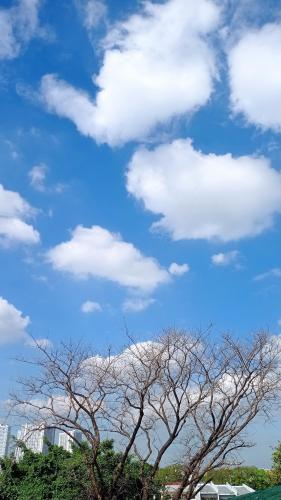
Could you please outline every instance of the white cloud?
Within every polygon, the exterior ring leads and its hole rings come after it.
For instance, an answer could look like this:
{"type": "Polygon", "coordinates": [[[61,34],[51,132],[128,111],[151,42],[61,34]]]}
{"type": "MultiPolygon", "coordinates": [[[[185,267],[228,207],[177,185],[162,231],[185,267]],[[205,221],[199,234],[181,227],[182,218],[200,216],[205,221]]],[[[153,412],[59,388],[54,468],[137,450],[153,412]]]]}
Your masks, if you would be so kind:
{"type": "Polygon", "coordinates": [[[68,187],[68,185],[64,183],[58,182],[60,183],[55,184],[54,188],[53,186],[53,191],[58,194],[60,194],[64,192],[68,187]]]}
{"type": "Polygon", "coordinates": [[[0,183],[0,243],[5,244],[14,243],[35,244],[39,242],[40,238],[39,234],[32,226],[24,221],[34,215],[34,211],[30,205],[16,192],[5,190],[3,186],[0,183]]]}
{"type": "Polygon", "coordinates": [[[47,339],[32,339],[28,333],[27,328],[30,324],[30,320],[28,316],[24,316],[22,312],[19,310],[12,304],[2,297],[0,297],[0,345],[11,343],[22,342],[28,346],[33,347],[39,345],[46,347],[51,346],[51,342],[47,339]]]}
{"type": "Polygon", "coordinates": [[[136,297],[134,298],[129,298],[125,300],[122,307],[123,311],[128,312],[141,312],[148,308],[148,307],[154,303],[155,303],[155,299],[151,298],[136,297]]]}
{"type": "Polygon", "coordinates": [[[275,214],[281,212],[281,174],[273,169],[266,158],[246,156],[234,158],[231,154],[219,155],[203,153],[194,149],[190,140],[177,140],[169,144],[161,145],[153,150],[141,148],[133,155],[127,174],[127,188],[130,193],[143,202],[145,208],[158,215],[162,214],[160,220],[153,225],[153,229],[168,231],[174,240],[189,239],[217,239],[223,241],[235,240],[245,237],[257,235],[272,226],[275,214]]]}
{"type": "Polygon", "coordinates": [[[0,9],[0,31],[1,35],[0,40],[0,59],[12,59],[18,56],[22,49],[29,43],[32,38],[40,36],[45,36],[44,31],[40,28],[38,16],[40,7],[43,2],[40,0],[17,0],[13,6],[7,9],[0,9]]]}
{"type": "MultiPolygon", "coordinates": [[[[12,158],[13,160],[17,160],[19,158],[19,154],[16,149],[16,146],[13,141],[9,140],[10,139],[5,139],[4,142],[8,147],[12,158]]],[[[0,29],[0,34],[1,32],[1,27],[0,29]]]]}
{"type": "Polygon", "coordinates": [[[24,317],[21,311],[17,309],[14,305],[10,304],[5,298],[0,297],[0,344],[12,343],[21,341],[26,342],[29,337],[26,329],[30,323],[30,320],[28,316],[24,317]]]}
{"type": "Polygon", "coordinates": [[[277,131],[281,131],[281,53],[280,49],[281,43],[281,24],[268,24],[259,29],[244,33],[238,42],[229,52],[229,76],[230,80],[232,108],[236,114],[240,112],[244,114],[248,122],[252,123],[265,128],[271,128],[277,131]]]}
{"type": "Polygon", "coordinates": [[[103,0],[79,0],[75,3],[77,3],[78,7],[82,14],[83,18],[83,23],[85,27],[89,30],[97,27],[102,20],[106,18],[107,14],[107,7],[103,0]]]}
{"type": "Polygon", "coordinates": [[[96,302],[88,300],[82,304],[81,309],[82,312],[88,314],[86,313],[101,312],[102,310],[102,309],[101,305],[97,302],[96,302]]]}
{"type": "Polygon", "coordinates": [[[94,101],[84,92],[76,90],[75,88],[65,82],[60,80],[54,75],[48,74],[43,77],[41,83],[41,96],[50,111],[54,112],[73,121],[80,132],[86,136],[95,137],[95,114],[96,110],[94,101]]]}
{"type": "Polygon", "coordinates": [[[239,251],[235,250],[227,252],[223,253],[223,252],[216,254],[214,254],[211,258],[213,264],[219,266],[227,266],[231,264],[236,263],[238,258],[239,258],[239,251]]]}
{"type": "Polygon", "coordinates": [[[281,278],[281,268],[273,268],[268,271],[257,275],[254,279],[256,281],[262,281],[269,278],[281,278]]]}
{"type": "Polygon", "coordinates": [[[44,164],[40,164],[35,166],[30,170],[28,174],[30,179],[31,186],[35,189],[39,191],[44,192],[46,189],[45,183],[47,171],[48,170],[46,165],[44,164]]]}
{"type": "Polygon", "coordinates": [[[61,183],[62,182],[57,183],[52,186],[47,186],[46,179],[48,171],[48,167],[42,163],[43,164],[35,165],[28,173],[28,178],[29,176],[31,186],[36,190],[43,193],[53,193],[60,194],[64,192],[67,188],[67,184],[61,183]]]}
{"type": "Polygon", "coordinates": [[[29,346],[29,347],[33,347],[35,348],[37,347],[45,349],[51,348],[53,345],[53,343],[48,339],[44,338],[34,339],[30,337],[26,340],[25,344],[29,346]]]}
{"type": "MultiPolygon", "coordinates": [[[[187,351],[190,355],[190,349],[193,343],[192,338],[185,345],[179,340],[175,339],[172,353],[169,342],[164,338],[157,341],[144,341],[133,344],[122,350],[119,354],[113,355],[110,352],[110,357],[105,357],[97,355],[87,359],[84,364],[85,368],[85,379],[87,379],[87,373],[92,373],[93,367],[98,367],[107,368],[107,372],[111,377],[110,372],[116,375],[117,372],[123,377],[128,380],[128,376],[134,376],[136,369],[140,373],[147,370],[147,366],[144,361],[154,360],[158,358],[159,364],[153,367],[167,367],[167,361],[172,369],[180,369],[180,365],[186,357],[187,351]],[[110,371],[113,367],[113,372],[110,371]]],[[[196,349],[196,354],[203,355],[201,346],[197,344],[196,349]]]]}
{"type": "Polygon", "coordinates": [[[170,275],[171,274],[176,276],[180,276],[186,273],[190,270],[189,265],[185,263],[183,264],[172,263],[169,268],[170,275]]]}
{"type": "Polygon", "coordinates": [[[117,283],[120,285],[147,292],[153,291],[159,285],[169,281],[169,275],[167,271],[161,268],[157,261],[152,258],[144,256],[133,244],[123,241],[120,235],[109,231],[99,226],[93,226],[89,228],[81,226],[77,226],[73,232],[70,240],[60,244],[51,249],[47,254],[47,258],[54,268],[60,271],[66,271],[78,278],[103,278],[117,283]]]}
{"type": "Polygon", "coordinates": [[[215,3],[210,0],[169,0],[163,3],[153,3],[147,0],[143,4],[142,10],[134,14],[126,20],[111,27],[103,43],[104,55],[100,72],[94,76],[94,83],[99,89],[95,98],[59,79],[54,75],[44,75],[41,84],[41,96],[49,111],[72,120],[81,133],[93,138],[98,142],[113,145],[120,144],[132,140],[140,140],[153,133],[159,124],[167,124],[174,118],[191,113],[208,101],[213,89],[214,80],[217,75],[215,58],[210,39],[206,42],[206,37],[217,28],[219,20],[219,9],[215,3]]]}

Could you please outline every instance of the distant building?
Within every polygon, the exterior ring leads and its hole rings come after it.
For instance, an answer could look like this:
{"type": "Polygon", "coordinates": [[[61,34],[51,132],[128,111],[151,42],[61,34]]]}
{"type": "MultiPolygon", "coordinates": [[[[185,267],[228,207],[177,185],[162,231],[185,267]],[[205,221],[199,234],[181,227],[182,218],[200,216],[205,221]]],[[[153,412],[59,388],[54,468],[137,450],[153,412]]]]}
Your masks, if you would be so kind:
{"type": "MultiPolygon", "coordinates": [[[[234,486],[229,484],[217,485],[211,482],[206,484],[196,496],[195,494],[194,500],[229,500],[234,498],[232,497],[238,497],[256,491],[244,484],[240,486],[234,486]]],[[[165,485],[165,492],[172,497],[180,484],[174,483],[165,485]]],[[[183,500],[185,499],[185,495],[183,493],[182,498],[183,500]]]]}
{"type": "MultiPolygon", "coordinates": [[[[48,444],[44,441],[48,440],[49,443],[54,444],[55,431],[42,425],[43,426],[35,426],[31,424],[24,424],[18,432],[17,436],[17,440],[24,442],[27,447],[31,450],[36,453],[41,453],[46,454],[48,451],[48,444]]],[[[21,458],[23,454],[21,449],[17,446],[15,454],[17,460],[21,458]]]]}
{"type": "Polygon", "coordinates": [[[10,427],[7,425],[1,425],[0,423],[0,458],[4,458],[8,453],[9,445],[10,431],[10,427]]]}
{"type": "Polygon", "coordinates": [[[82,440],[82,434],[81,432],[76,430],[72,430],[71,432],[70,430],[68,435],[66,432],[60,432],[59,434],[58,445],[65,449],[67,451],[71,452],[73,447],[74,444],[75,446],[75,440],[81,442],[82,440]]]}

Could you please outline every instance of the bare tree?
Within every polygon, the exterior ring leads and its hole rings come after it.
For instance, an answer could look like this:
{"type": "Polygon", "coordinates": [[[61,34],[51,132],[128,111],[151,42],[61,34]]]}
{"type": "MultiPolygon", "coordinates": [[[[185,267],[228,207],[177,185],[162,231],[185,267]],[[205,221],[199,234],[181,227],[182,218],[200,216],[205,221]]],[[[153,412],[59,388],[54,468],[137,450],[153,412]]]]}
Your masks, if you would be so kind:
{"type": "Polygon", "coordinates": [[[78,430],[82,433],[90,448],[90,453],[85,449],[85,462],[88,468],[92,489],[92,498],[104,500],[102,480],[102,475],[97,461],[101,439],[101,424],[102,408],[106,397],[110,397],[116,387],[111,385],[111,379],[108,375],[112,364],[110,354],[99,364],[99,357],[92,357],[89,369],[89,351],[84,349],[79,345],[70,344],[61,344],[60,349],[50,349],[43,345],[37,345],[40,356],[38,359],[24,362],[36,368],[36,376],[24,379],[18,381],[20,385],[20,392],[11,396],[11,409],[14,415],[20,417],[32,424],[32,430],[47,427],[64,431],[73,439],[76,445],[80,446],[82,444],[72,436],[71,431],[78,430]]]}
{"type": "Polygon", "coordinates": [[[139,364],[141,346],[137,344],[130,347],[120,355],[112,356],[110,352],[104,357],[99,356],[71,343],[67,345],[62,343],[59,349],[52,349],[38,344],[39,358],[31,361],[25,360],[21,361],[37,368],[36,376],[19,380],[20,390],[11,395],[10,405],[12,414],[32,424],[32,430],[40,429],[44,426],[64,431],[74,440],[77,446],[82,446],[71,434],[71,430],[78,430],[83,434],[89,445],[89,450],[83,446],[85,462],[88,468],[92,489],[92,498],[101,500],[117,498],[120,484],[128,456],[132,449],[144,415],[145,402],[149,387],[157,382],[160,365],[157,360],[161,355],[161,348],[156,352],[149,343],[145,348],[149,357],[139,364]],[[103,471],[100,470],[98,458],[102,437],[115,434],[117,416],[124,412],[126,407],[135,408],[135,418],[132,434],[123,446],[119,462],[113,475],[110,489],[106,488],[103,479],[103,471]]]}
{"type": "Polygon", "coordinates": [[[224,337],[221,344],[213,347],[211,354],[212,363],[208,367],[208,376],[210,383],[209,396],[189,414],[186,427],[183,432],[184,444],[183,476],[181,484],[173,498],[179,500],[185,491],[185,499],[191,499],[198,490],[198,483],[203,480],[206,473],[223,466],[230,466],[235,464],[236,452],[243,448],[251,446],[246,438],[245,431],[248,425],[258,415],[263,415],[268,418],[279,403],[280,391],[280,340],[273,338],[269,338],[264,332],[255,336],[252,341],[245,343],[234,341],[228,334],[224,337]]]}
{"type": "Polygon", "coordinates": [[[169,331],[154,343],[142,344],[132,346],[124,353],[131,361],[125,372],[125,379],[121,391],[122,405],[117,407],[117,411],[109,416],[110,424],[114,426],[114,432],[128,440],[134,433],[136,423],[138,419],[138,432],[132,444],[133,450],[143,465],[143,500],[148,498],[149,485],[157,473],[162,459],[167,451],[178,439],[184,428],[189,413],[191,412],[207,398],[209,393],[209,381],[203,373],[201,357],[208,352],[208,343],[203,344],[203,337],[199,335],[190,336],[183,332],[169,331]],[[144,382],[150,380],[148,375],[153,370],[153,383],[145,384],[144,382]],[[152,465],[149,473],[145,467],[148,462],[152,465]]]}
{"type": "Polygon", "coordinates": [[[20,390],[11,397],[13,412],[36,425],[44,425],[70,433],[74,429],[80,430],[90,445],[85,457],[92,488],[92,497],[101,500],[117,498],[129,454],[134,453],[142,464],[141,480],[143,485],[142,500],[149,499],[149,488],[154,479],[163,458],[171,447],[183,457],[183,475],[181,484],[175,495],[175,499],[181,498],[184,492],[185,498],[191,499],[207,472],[223,465],[235,463],[235,451],[250,445],[245,439],[244,432],[248,424],[259,414],[267,415],[280,394],[280,375],[279,364],[281,347],[279,342],[263,333],[258,334],[245,344],[226,336],[216,343],[212,342],[209,335],[170,330],[153,342],[133,343],[120,354],[114,356],[109,352],[104,358],[73,344],[63,345],[57,350],[38,345],[39,359],[30,362],[37,368],[36,376],[20,381],[20,390]],[[99,468],[98,456],[101,442],[105,436],[114,436],[118,446],[122,452],[114,472],[109,490],[105,488],[102,472],[99,468]]]}

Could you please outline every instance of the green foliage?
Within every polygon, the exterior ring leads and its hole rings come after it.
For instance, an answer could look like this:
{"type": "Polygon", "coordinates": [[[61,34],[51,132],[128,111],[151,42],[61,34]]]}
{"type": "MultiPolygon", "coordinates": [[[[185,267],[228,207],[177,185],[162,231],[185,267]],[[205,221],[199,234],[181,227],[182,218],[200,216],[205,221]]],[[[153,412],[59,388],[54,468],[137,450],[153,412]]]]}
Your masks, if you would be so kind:
{"type": "Polygon", "coordinates": [[[25,449],[23,458],[17,463],[10,458],[7,458],[1,461],[0,488],[0,496],[1,500],[32,500],[38,499],[71,500],[76,498],[87,499],[87,491],[88,477],[87,470],[82,460],[78,450],[74,451],[73,455],[67,452],[60,447],[56,446],[50,446],[48,455],[37,454],[25,449]]]}
{"type": "MultiPolygon", "coordinates": [[[[140,500],[142,497],[141,493],[142,491],[142,484],[140,479],[142,472],[140,463],[134,456],[129,455],[125,465],[124,471],[118,485],[118,492],[117,497],[121,500],[127,499],[130,500],[140,500]]],[[[122,453],[114,451],[113,441],[103,441],[98,459],[99,468],[103,473],[103,481],[106,491],[109,491],[113,475],[116,468],[122,457],[122,453]]],[[[150,499],[155,495],[155,498],[159,498],[160,484],[156,480],[150,485],[149,494],[150,499]]],[[[151,466],[145,463],[144,476],[148,476],[150,467],[151,466]]]]}
{"type": "MultiPolygon", "coordinates": [[[[216,484],[222,484],[229,483],[235,485],[241,485],[244,483],[256,490],[264,489],[273,485],[272,475],[270,471],[268,471],[254,467],[246,467],[226,468],[221,468],[213,471],[206,475],[204,479],[206,481],[212,481],[216,484]]],[[[174,482],[178,482],[181,480],[182,472],[182,466],[178,464],[174,464],[160,469],[157,474],[157,478],[162,484],[174,482]]],[[[281,480],[281,444],[280,446],[280,482],[281,480]]]]}
{"type": "Polygon", "coordinates": [[[165,467],[160,468],[158,472],[157,473],[157,478],[161,484],[171,483],[175,482],[179,482],[182,478],[182,466],[179,464],[172,464],[174,465],[169,465],[165,467]]]}
{"type": "MultiPolygon", "coordinates": [[[[90,498],[90,487],[89,472],[86,466],[85,459],[90,449],[85,445],[83,449],[75,448],[72,454],[57,446],[50,446],[47,455],[36,454],[26,449],[22,459],[17,464],[12,458],[6,458],[1,461],[0,488],[0,500],[85,500],[90,498]]],[[[118,486],[118,499],[140,500],[141,496],[141,486],[140,477],[141,465],[135,457],[130,456],[126,462],[124,472],[118,486]]],[[[115,451],[112,441],[104,441],[101,446],[98,459],[98,463],[105,489],[105,496],[110,487],[114,471],[121,458],[121,454],[115,451]]],[[[155,494],[159,499],[159,488],[156,482],[151,485],[150,492],[150,499],[155,494]]]]}
{"type": "Polygon", "coordinates": [[[274,451],[272,455],[272,473],[273,481],[275,485],[280,485],[281,483],[281,442],[279,442],[274,451]]]}
{"type": "Polygon", "coordinates": [[[235,485],[241,485],[244,483],[256,490],[264,489],[272,486],[272,476],[270,471],[268,471],[254,467],[246,467],[226,468],[221,468],[207,474],[205,480],[212,480],[216,484],[220,484],[229,483],[235,485]]]}

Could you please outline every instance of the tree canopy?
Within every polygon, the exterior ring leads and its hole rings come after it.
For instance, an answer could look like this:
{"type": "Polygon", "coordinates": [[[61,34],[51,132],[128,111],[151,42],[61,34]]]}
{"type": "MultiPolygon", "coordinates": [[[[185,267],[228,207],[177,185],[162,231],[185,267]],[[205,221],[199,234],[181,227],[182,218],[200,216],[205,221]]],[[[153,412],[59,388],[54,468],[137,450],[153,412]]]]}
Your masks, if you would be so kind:
{"type": "Polygon", "coordinates": [[[251,466],[244,466],[242,467],[226,468],[222,468],[207,474],[205,479],[211,480],[216,484],[220,484],[229,483],[235,485],[239,485],[246,484],[255,490],[259,490],[268,488],[273,485],[271,472],[266,470],[251,466]]]}
{"type": "Polygon", "coordinates": [[[180,482],[183,474],[183,466],[180,464],[172,464],[161,468],[159,470],[157,473],[157,479],[163,484],[171,483],[176,482],[180,482]]]}
{"type": "MultiPolygon", "coordinates": [[[[0,490],[0,500],[45,500],[49,499],[56,500],[87,500],[92,498],[88,468],[84,460],[88,453],[87,444],[84,449],[75,447],[72,453],[66,451],[61,447],[54,445],[49,447],[49,451],[46,455],[35,453],[25,448],[23,457],[18,463],[12,458],[1,459],[0,490]]],[[[138,500],[142,498],[142,487],[140,479],[140,462],[133,456],[129,455],[126,461],[124,473],[118,485],[117,500],[138,500]]],[[[113,441],[108,440],[101,443],[98,460],[99,470],[105,490],[109,491],[114,470],[120,459],[120,453],[114,450],[113,441]]],[[[150,490],[150,497],[160,498],[159,491],[159,486],[155,481],[150,490]]]]}
{"type": "MultiPolygon", "coordinates": [[[[235,485],[239,485],[246,484],[255,490],[259,490],[268,488],[274,484],[272,472],[268,470],[260,469],[253,466],[241,466],[237,467],[223,467],[205,474],[204,481],[211,481],[216,484],[222,484],[229,483],[235,485]]],[[[180,482],[183,474],[183,466],[180,464],[173,464],[162,468],[158,471],[157,476],[158,480],[163,484],[167,483],[180,482]]],[[[281,462],[280,464],[280,470],[281,468],[281,462]]],[[[280,480],[281,482],[281,475],[280,480]]]]}
{"type": "Polygon", "coordinates": [[[281,442],[279,442],[273,452],[272,457],[272,471],[273,481],[275,485],[280,485],[281,483],[281,442]]]}

